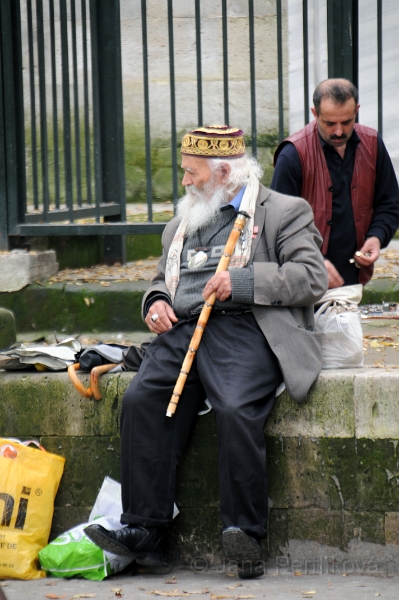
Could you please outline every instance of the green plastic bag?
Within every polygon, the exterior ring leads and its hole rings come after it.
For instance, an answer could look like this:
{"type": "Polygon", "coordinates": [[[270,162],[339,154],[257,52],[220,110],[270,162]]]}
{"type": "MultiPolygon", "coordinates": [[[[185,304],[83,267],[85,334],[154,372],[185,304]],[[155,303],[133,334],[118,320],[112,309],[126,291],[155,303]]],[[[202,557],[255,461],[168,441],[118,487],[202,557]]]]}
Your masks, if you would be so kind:
{"type": "MultiPolygon", "coordinates": [[[[93,543],[84,533],[84,529],[90,523],[83,523],[66,532],[54,540],[39,552],[39,558],[42,569],[56,577],[67,578],[75,576],[81,576],[87,579],[100,581],[107,577],[123,570],[134,559],[124,556],[120,556],[104,551],[93,543]]],[[[109,530],[121,529],[121,523],[113,517],[102,517],[94,521],[109,530]]]]}

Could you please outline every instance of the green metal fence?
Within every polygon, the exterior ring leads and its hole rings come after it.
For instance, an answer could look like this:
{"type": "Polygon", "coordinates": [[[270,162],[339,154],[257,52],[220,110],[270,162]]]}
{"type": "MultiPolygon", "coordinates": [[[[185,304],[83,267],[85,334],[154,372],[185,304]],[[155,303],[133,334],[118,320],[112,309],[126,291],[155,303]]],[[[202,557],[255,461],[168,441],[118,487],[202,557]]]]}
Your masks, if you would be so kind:
{"type": "MultiPolygon", "coordinates": [[[[1,0],[0,5],[0,251],[23,244],[26,237],[64,235],[105,235],[108,257],[123,261],[123,235],[161,232],[165,224],[153,222],[148,35],[146,0],[135,1],[140,8],[143,66],[142,76],[144,95],[144,126],[146,158],[147,223],[127,223],[126,217],[124,139],[120,13],[119,0],[1,0]]],[[[356,75],[356,38],[357,0],[328,0],[330,75],[349,75],[341,72],[344,64],[352,80],[356,75]],[[340,24],[349,22],[350,26],[343,30],[340,24]],[[338,30],[340,34],[338,42],[334,43],[338,30]]],[[[172,180],[171,198],[176,202],[178,195],[175,66],[173,0],[165,0],[167,11],[170,104],[172,180]]],[[[247,0],[249,52],[247,58],[250,92],[251,151],[256,156],[258,151],[256,92],[257,45],[262,41],[255,38],[255,0],[247,0]]],[[[276,0],[272,5],[276,15],[276,67],[278,86],[278,138],[284,138],[284,60],[282,11],[287,8],[284,0],[276,0]]],[[[230,121],[228,0],[220,0],[221,22],[220,33],[223,51],[223,107],[225,124],[230,121]]],[[[200,0],[187,0],[194,5],[195,46],[197,82],[197,125],[203,124],[202,25],[200,0]]],[[[305,122],[308,114],[308,3],[303,0],[303,47],[297,50],[303,54],[305,122]]]]}

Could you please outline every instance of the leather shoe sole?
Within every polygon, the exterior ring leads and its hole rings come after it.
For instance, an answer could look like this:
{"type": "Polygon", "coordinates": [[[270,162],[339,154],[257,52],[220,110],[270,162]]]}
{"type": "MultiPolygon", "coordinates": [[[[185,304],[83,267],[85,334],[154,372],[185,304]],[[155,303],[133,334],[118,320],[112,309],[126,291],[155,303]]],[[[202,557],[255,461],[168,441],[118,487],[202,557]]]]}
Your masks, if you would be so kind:
{"type": "Polygon", "coordinates": [[[258,577],[264,575],[264,567],[262,559],[263,555],[262,548],[259,542],[237,527],[230,527],[222,531],[222,546],[226,558],[237,561],[238,572],[239,578],[244,579],[258,577]]]}

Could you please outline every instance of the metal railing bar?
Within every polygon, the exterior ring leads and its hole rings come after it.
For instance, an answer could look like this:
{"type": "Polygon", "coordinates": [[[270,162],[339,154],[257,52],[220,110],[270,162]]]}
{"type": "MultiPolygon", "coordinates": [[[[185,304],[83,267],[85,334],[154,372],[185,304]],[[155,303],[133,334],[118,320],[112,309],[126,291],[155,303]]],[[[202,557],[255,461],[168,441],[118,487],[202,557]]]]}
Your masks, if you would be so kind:
{"type": "Polygon", "coordinates": [[[152,178],[151,155],[150,126],[149,99],[148,59],[147,23],[146,0],[141,0],[142,28],[143,61],[144,105],[145,129],[146,166],[146,189],[147,195],[148,221],[152,222],[153,218],[152,205],[152,178]]]}
{"type": "Polygon", "coordinates": [[[196,40],[196,57],[197,79],[197,95],[198,117],[198,126],[203,126],[203,109],[202,86],[202,77],[201,44],[201,21],[200,4],[200,0],[195,0],[195,18],[196,40]]]}
{"type": "Polygon", "coordinates": [[[229,100],[228,77],[228,38],[227,15],[227,0],[222,0],[222,30],[223,62],[223,69],[224,111],[224,115],[225,125],[229,125],[229,100]]]}
{"type": "Polygon", "coordinates": [[[49,0],[50,24],[50,43],[51,65],[52,97],[52,104],[53,144],[54,168],[54,200],[56,208],[59,208],[60,204],[60,183],[59,160],[58,135],[58,117],[57,94],[56,56],[55,51],[55,27],[54,4],[54,0],[49,0]]]}
{"type": "Polygon", "coordinates": [[[82,189],[81,166],[80,134],[79,95],[78,85],[77,62],[77,50],[76,27],[76,11],[75,0],[71,0],[71,18],[72,40],[72,51],[73,73],[73,85],[74,107],[74,124],[75,134],[74,138],[75,150],[75,166],[76,188],[76,197],[78,206],[82,206],[82,189]]]}
{"type": "Polygon", "coordinates": [[[177,163],[177,159],[176,150],[177,146],[176,125],[176,110],[175,87],[174,49],[173,15],[173,7],[172,0],[168,0],[168,27],[169,49],[169,59],[170,81],[171,128],[172,163],[172,173],[173,195],[173,202],[175,206],[178,199],[177,163]]]}
{"type": "Polygon", "coordinates": [[[250,79],[251,101],[251,133],[252,155],[257,158],[257,131],[256,108],[256,89],[255,66],[255,42],[254,19],[254,7],[253,0],[248,0],[249,16],[249,42],[250,64],[250,79]]]}
{"type": "Polygon", "coordinates": [[[284,115],[283,100],[284,102],[283,93],[283,61],[282,38],[282,21],[281,0],[276,0],[277,24],[277,45],[278,67],[278,88],[279,120],[279,141],[281,142],[284,138],[284,115]]]}
{"type": "Polygon", "coordinates": [[[100,218],[100,212],[99,207],[102,202],[103,195],[102,192],[102,171],[101,160],[100,115],[99,98],[98,49],[97,23],[96,14],[96,0],[90,0],[90,31],[91,47],[92,69],[92,93],[93,115],[94,154],[94,171],[96,219],[99,224],[100,218]]]}
{"type": "Polygon", "coordinates": [[[84,99],[84,122],[85,144],[85,156],[86,178],[86,201],[88,204],[92,204],[91,175],[91,160],[90,137],[89,106],[88,70],[87,36],[86,13],[86,0],[81,0],[82,35],[83,55],[83,77],[84,99]]]}
{"type": "Polygon", "coordinates": [[[31,0],[27,0],[27,20],[28,38],[29,60],[30,104],[31,126],[31,151],[32,171],[33,203],[35,208],[39,209],[38,190],[38,174],[37,151],[36,115],[35,92],[35,80],[34,57],[33,32],[32,9],[31,0]]]}
{"type": "Polygon", "coordinates": [[[40,122],[41,154],[42,174],[43,214],[44,221],[48,222],[49,194],[49,180],[48,157],[47,117],[46,102],[45,60],[44,47],[43,7],[43,0],[36,0],[37,32],[38,63],[39,79],[40,122]]]}
{"type": "Polygon", "coordinates": [[[309,54],[308,31],[308,0],[303,0],[302,12],[303,14],[303,58],[304,80],[304,121],[305,125],[309,123],[309,54]]]}
{"type": "MultiPolygon", "coordinates": [[[[0,251],[4,251],[8,250],[8,222],[7,199],[6,170],[5,134],[4,111],[3,105],[4,101],[3,90],[3,70],[0,68],[0,251]]],[[[3,55],[2,46],[0,42],[0,65],[3,65],[3,55]]],[[[0,15],[0,25],[1,23],[1,13],[0,15]]]]}
{"type": "Polygon", "coordinates": [[[383,67],[382,36],[382,0],[377,0],[377,74],[378,82],[377,80],[378,96],[378,132],[383,136],[383,91],[382,87],[383,83],[383,67]]]}
{"type": "Polygon", "coordinates": [[[8,234],[12,235],[37,236],[70,235],[118,235],[161,234],[167,223],[145,223],[141,224],[117,223],[108,222],[103,224],[99,223],[88,225],[81,225],[77,223],[71,224],[41,224],[19,225],[8,234]]]}
{"type": "Polygon", "coordinates": [[[69,84],[69,61],[68,48],[67,25],[67,13],[66,0],[60,0],[60,20],[61,42],[62,70],[62,86],[63,108],[63,130],[64,152],[65,191],[65,198],[69,210],[71,224],[73,221],[73,198],[72,175],[72,160],[71,137],[70,99],[69,84]]]}
{"type": "MultiPolygon", "coordinates": [[[[83,206],[78,208],[74,208],[74,219],[90,218],[94,218],[96,215],[94,206],[83,206]]],[[[112,216],[120,214],[121,205],[117,204],[103,203],[99,208],[101,216],[112,216]]],[[[69,215],[69,208],[61,209],[63,208],[50,211],[51,222],[60,221],[65,221],[69,215]]],[[[25,221],[27,224],[40,223],[44,220],[40,213],[26,213],[25,217],[25,221]]]]}

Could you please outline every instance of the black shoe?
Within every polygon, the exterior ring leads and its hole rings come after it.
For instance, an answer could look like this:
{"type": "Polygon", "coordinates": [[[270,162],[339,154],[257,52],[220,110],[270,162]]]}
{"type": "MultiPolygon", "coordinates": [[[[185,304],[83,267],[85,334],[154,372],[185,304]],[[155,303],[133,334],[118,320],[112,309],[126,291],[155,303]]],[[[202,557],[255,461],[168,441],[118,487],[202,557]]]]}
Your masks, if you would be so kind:
{"type": "Polygon", "coordinates": [[[262,546],[258,540],[250,536],[237,527],[228,527],[222,531],[222,548],[227,559],[237,561],[238,573],[239,578],[243,579],[259,577],[264,574],[264,564],[262,559],[263,555],[262,546]]]}
{"type": "Polygon", "coordinates": [[[128,556],[134,558],[138,564],[150,566],[165,566],[169,564],[168,540],[166,531],[154,528],[147,529],[139,526],[135,527],[128,526],[114,531],[109,531],[96,523],[85,528],[84,531],[88,538],[102,549],[117,555],[128,556]]]}

